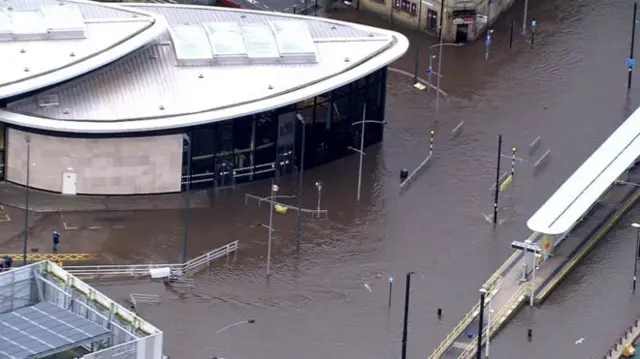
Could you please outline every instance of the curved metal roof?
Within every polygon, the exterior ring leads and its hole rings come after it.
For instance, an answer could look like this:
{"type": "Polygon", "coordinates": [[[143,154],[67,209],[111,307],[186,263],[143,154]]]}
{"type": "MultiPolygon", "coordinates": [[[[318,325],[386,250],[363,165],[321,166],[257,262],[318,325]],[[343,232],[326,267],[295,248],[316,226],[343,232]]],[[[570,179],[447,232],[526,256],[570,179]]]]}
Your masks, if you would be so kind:
{"type": "MultiPolygon", "coordinates": [[[[0,110],[0,119],[18,125],[52,131],[86,133],[121,133],[137,131],[151,131],[185,127],[229,119],[269,110],[304,100],[329,91],[367,75],[389,64],[404,54],[408,47],[408,40],[401,33],[322,18],[265,12],[211,7],[158,4],[127,4],[121,6],[153,13],[159,18],[164,18],[170,26],[200,25],[206,23],[235,23],[241,25],[272,25],[289,21],[304,22],[315,45],[314,61],[292,63],[214,64],[199,63],[195,66],[180,65],[175,44],[168,31],[153,43],[97,71],[41,93],[9,104],[5,110],[0,110]],[[42,105],[48,99],[53,99],[54,105],[42,105]]],[[[200,51],[192,56],[203,56],[200,51]]]]}

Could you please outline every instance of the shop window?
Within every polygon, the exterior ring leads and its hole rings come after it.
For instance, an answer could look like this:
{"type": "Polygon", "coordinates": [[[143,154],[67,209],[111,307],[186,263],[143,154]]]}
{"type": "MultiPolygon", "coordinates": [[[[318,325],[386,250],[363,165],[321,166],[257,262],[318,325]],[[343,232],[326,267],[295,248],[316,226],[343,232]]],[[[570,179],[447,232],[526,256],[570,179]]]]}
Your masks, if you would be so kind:
{"type": "Polygon", "coordinates": [[[394,4],[395,8],[413,16],[417,16],[418,5],[417,2],[416,2],[409,0],[395,0],[394,4]]]}

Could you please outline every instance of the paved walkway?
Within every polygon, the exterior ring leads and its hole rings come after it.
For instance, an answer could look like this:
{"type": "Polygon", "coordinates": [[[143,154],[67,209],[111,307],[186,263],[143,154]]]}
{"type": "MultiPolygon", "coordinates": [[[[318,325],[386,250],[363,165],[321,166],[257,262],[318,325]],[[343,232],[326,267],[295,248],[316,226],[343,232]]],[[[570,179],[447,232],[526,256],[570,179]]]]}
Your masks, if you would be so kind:
{"type": "MultiPolygon", "coordinates": [[[[79,195],[71,196],[29,189],[29,210],[33,212],[44,213],[77,212],[108,211],[160,210],[181,209],[185,207],[185,199],[182,193],[169,194],[128,196],[93,196],[79,195]]],[[[25,199],[26,191],[24,187],[6,182],[0,182],[0,203],[8,207],[25,209],[25,199]]],[[[209,207],[211,203],[208,191],[192,191],[190,203],[191,208],[200,208],[209,207]]]]}

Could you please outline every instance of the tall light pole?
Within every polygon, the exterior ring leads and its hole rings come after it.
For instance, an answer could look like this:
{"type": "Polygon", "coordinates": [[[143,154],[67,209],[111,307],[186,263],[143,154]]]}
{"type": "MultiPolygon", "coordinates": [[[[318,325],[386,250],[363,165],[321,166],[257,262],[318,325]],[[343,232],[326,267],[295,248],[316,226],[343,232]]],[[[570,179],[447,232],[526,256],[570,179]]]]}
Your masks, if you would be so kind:
{"type": "MultiPolygon", "coordinates": [[[[229,329],[238,325],[247,324],[251,324],[255,323],[255,319],[247,319],[249,320],[245,320],[229,324],[215,332],[214,335],[214,337],[219,334],[229,329]]],[[[223,359],[216,356],[215,356],[211,359],[223,359]]]]}
{"type": "Polygon", "coordinates": [[[406,359],[407,348],[408,330],[409,307],[410,299],[411,277],[415,272],[407,272],[406,275],[405,296],[404,311],[403,329],[402,338],[402,346],[401,359],[406,359]]]}
{"type": "Polygon", "coordinates": [[[437,123],[439,119],[439,108],[440,94],[441,90],[440,87],[440,83],[442,76],[442,62],[443,52],[442,48],[445,46],[462,46],[462,44],[452,43],[443,43],[444,36],[440,36],[440,43],[430,47],[430,51],[434,48],[439,48],[438,61],[438,67],[436,75],[437,79],[436,92],[436,115],[435,122],[437,123]]]}
{"type": "Polygon", "coordinates": [[[321,198],[322,184],[316,180],[315,185],[318,193],[317,198],[317,218],[320,218],[320,210],[321,198]]]}
{"type": "Polygon", "coordinates": [[[418,7],[419,7],[418,12],[418,21],[416,27],[416,50],[415,57],[414,72],[413,81],[414,83],[418,83],[418,66],[420,58],[420,50],[421,46],[420,31],[421,13],[422,9],[422,1],[420,1],[418,7]]]}
{"type": "Polygon", "coordinates": [[[27,265],[27,257],[28,235],[28,226],[29,204],[29,197],[30,175],[30,169],[31,165],[30,160],[30,147],[31,139],[28,135],[23,138],[26,144],[27,155],[26,162],[26,175],[25,188],[26,186],[25,195],[25,211],[24,230],[23,253],[23,265],[27,265]]]}
{"type": "Polygon", "coordinates": [[[484,325],[484,314],[485,298],[488,291],[484,288],[480,288],[480,297],[479,320],[479,325],[477,339],[477,346],[476,359],[482,359],[482,334],[484,325]]]}
{"type": "Polygon", "coordinates": [[[190,194],[191,172],[191,151],[192,145],[190,137],[186,134],[183,134],[183,138],[187,143],[187,170],[185,201],[185,206],[183,215],[184,229],[183,237],[182,256],[182,263],[187,263],[188,236],[190,203],[191,198],[190,194]]]}
{"type": "Polygon", "coordinates": [[[522,31],[522,35],[524,35],[526,34],[527,20],[528,2],[528,0],[525,0],[524,12],[523,19],[522,31]]]}
{"type": "Polygon", "coordinates": [[[251,324],[255,323],[255,320],[253,319],[249,319],[247,320],[241,321],[230,324],[224,327],[217,331],[216,331],[214,335],[216,335],[233,327],[238,325],[245,324],[251,324]]]}
{"type": "Polygon", "coordinates": [[[383,124],[387,123],[384,121],[366,120],[366,102],[363,106],[363,113],[362,120],[352,123],[352,126],[360,124],[361,125],[360,138],[360,150],[350,146],[348,148],[354,151],[359,153],[359,171],[358,175],[357,196],[357,201],[360,201],[361,193],[362,168],[363,166],[363,157],[365,154],[364,150],[365,130],[365,123],[372,123],[383,124]]]}
{"type": "Polygon", "coordinates": [[[637,20],[636,22],[637,14],[637,2],[634,2],[633,9],[633,20],[631,38],[630,51],[630,55],[628,61],[627,59],[628,65],[628,84],[627,89],[630,90],[632,82],[632,77],[633,69],[635,64],[634,57],[634,52],[635,36],[636,28],[637,20]]]}
{"type": "Polygon", "coordinates": [[[633,284],[632,289],[634,293],[636,288],[636,284],[637,266],[638,258],[640,255],[640,224],[634,222],[631,226],[637,229],[636,234],[636,247],[634,253],[634,263],[633,284]]]}
{"type": "Polygon", "coordinates": [[[297,220],[297,232],[296,251],[299,251],[300,247],[301,235],[301,222],[302,202],[303,184],[304,162],[305,151],[306,129],[306,124],[302,115],[298,113],[295,118],[302,124],[302,131],[301,154],[300,169],[299,174],[299,178],[297,198],[298,207],[297,220]]]}

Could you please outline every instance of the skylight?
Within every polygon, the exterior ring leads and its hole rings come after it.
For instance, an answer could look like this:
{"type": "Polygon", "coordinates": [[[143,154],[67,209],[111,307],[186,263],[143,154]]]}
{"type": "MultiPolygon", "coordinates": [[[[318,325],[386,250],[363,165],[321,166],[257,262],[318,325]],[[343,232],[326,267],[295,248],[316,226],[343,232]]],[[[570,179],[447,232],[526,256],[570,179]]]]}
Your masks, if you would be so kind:
{"type": "Polygon", "coordinates": [[[278,46],[270,26],[265,24],[254,24],[250,25],[244,25],[241,27],[244,40],[248,55],[252,63],[271,64],[279,62],[280,58],[280,54],[278,50],[278,46]]]}
{"type": "Polygon", "coordinates": [[[47,35],[47,31],[41,11],[12,11],[11,14],[13,39],[18,41],[39,40],[45,39],[47,35]]]}
{"type": "Polygon", "coordinates": [[[11,41],[13,37],[12,33],[13,33],[12,21],[8,13],[4,10],[0,8],[0,41],[11,41]]]}
{"type": "Polygon", "coordinates": [[[174,48],[176,58],[179,66],[204,66],[213,64],[213,54],[207,33],[202,25],[184,25],[182,26],[175,26],[171,27],[170,32],[174,48]]]}
{"type": "Polygon", "coordinates": [[[317,49],[309,30],[304,21],[292,20],[284,20],[282,21],[275,21],[270,23],[273,32],[276,40],[279,52],[283,58],[283,62],[288,63],[315,63],[316,59],[317,49]]]}
{"type": "Polygon", "coordinates": [[[227,22],[225,23],[217,23],[212,22],[203,24],[208,36],[210,45],[212,49],[214,59],[216,63],[227,64],[243,64],[248,62],[248,54],[245,45],[240,26],[236,23],[227,22]]]}
{"type": "Polygon", "coordinates": [[[43,5],[41,8],[42,14],[44,18],[44,22],[50,38],[55,39],[72,39],[85,38],[85,25],[84,18],[80,10],[77,6],[68,4],[62,4],[60,5],[43,5]]]}

